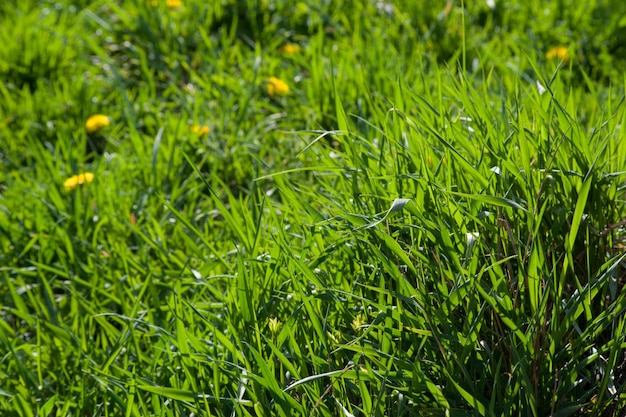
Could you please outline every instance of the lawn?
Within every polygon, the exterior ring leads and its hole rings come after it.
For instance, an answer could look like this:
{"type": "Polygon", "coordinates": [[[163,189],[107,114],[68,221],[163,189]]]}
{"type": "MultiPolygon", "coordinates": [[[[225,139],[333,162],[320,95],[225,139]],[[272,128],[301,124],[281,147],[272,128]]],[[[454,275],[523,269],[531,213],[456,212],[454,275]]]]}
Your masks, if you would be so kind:
{"type": "Polygon", "coordinates": [[[116,0],[0,1],[0,277],[0,416],[35,416],[323,416],[626,416],[626,133],[626,4],[620,0],[490,0],[486,1],[436,0],[116,0]]]}

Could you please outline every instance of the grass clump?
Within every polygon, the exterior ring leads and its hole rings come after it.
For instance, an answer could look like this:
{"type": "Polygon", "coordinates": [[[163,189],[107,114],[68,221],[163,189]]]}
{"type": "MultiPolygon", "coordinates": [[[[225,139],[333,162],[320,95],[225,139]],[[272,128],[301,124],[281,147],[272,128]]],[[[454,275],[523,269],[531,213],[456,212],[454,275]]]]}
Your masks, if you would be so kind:
{"type": "Polygon", "coordinates": [[[131,1],[82,4],[30,2],[35,8],[0,5],[0,27],[26,34],[3,52],[0,115],[0,372],[0,410],[4,415],[183,416],[343,415],[622,416],[626,407],[624,201],[626,162],[623,60],[618,53],[621,20],[606,10],[619,10],[621,4],[562,2],[561,8],[537,2],[469,5],[454,3],[332,1],[312,5],[282,1],[166,2],[131,1]],[[52,42],[36,27],[50,23],[56,36],[52,42]],[[540,22],[527,16],[546,15],[540,22]]]}

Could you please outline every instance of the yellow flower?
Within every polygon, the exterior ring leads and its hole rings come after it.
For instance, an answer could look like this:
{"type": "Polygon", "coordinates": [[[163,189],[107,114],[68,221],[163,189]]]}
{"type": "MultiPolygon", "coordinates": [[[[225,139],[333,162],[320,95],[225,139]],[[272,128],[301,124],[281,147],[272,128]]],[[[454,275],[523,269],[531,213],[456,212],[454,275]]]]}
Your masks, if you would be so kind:
{"type": "Polygon", "coordinates": [[[300,52],[301,48],[300,46],[301,45],[288,43],[279,48],[279,51],[285,54],[294,54],[300,52]]]}
{"type": "Polygon", "coordinates": [[[267,81],[267,91],[270,96],[276,96],[285,95],[289,93],[289,86],[283,81],[275,77],[270,77],[267,81]]]}
{"type": "Polygon", "coordinates": [[[197,126],[193,126],[191,129],[192,132],[198,134],[199,136],[203,136],[208,135],[209,131],[210,133],[210,129],[208,126],[200,125],[195,125],[197,126]]]}
{"type": "Polygon", "coordinates": [[[558,59],[563,61],[565,63],[569,63],[570,59],[570,55],[567,47],[563,46],[557,46],[550,48],[546,53],[546,58],[550,60],[554,59],[558,59]]]}
{"type": "Polygon", "coordinates": [[[110,125],[110,121],[109,117],[100,114],[96,114],[89,117],[86,122],[85,126],[88,133],[95,133],[106,127],[110,125]]]}
{"type": "Polygon", "coordinates": [[[80,185],[92,182],[94,178],[94,174],[90,172],[81,173],[73,176],[69,178],[64,182],[64,186],[67,191],[71,191],[75,189],[79,185],[80,185]]]}
{"type": "Polygon", "coordinates": [[[356,331],[360,331],[365,324],[365,322],[362,317],[361,313],[358,313],[356,317],[353,320],[351,324],[351,327],[356,331]]]}
{"type": "MultiPolygon", "coordinates": [[[[181,7],[183,6],[183,2],[180,0],[166,0],[166,6],[169,8],[176,8],[181,7]]],[[[158,7],[158,1],[156,0],[152,0],[150,4],[154,7],[158,7]]]]}
{"type": "Polygon", "coordinates": [[[280,329],[281,325],[281,323],[278,319],[274,317],[269,320],[269,322],[268,326],[271,333],[275,335],[276,334],[277,334],[280,329]]]}

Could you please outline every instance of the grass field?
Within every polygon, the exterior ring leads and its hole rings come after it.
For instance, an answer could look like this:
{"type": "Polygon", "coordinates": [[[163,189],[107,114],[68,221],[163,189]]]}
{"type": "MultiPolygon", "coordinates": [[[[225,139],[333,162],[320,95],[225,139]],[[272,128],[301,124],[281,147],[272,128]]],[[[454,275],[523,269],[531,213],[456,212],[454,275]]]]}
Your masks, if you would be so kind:
{"type": "Polygon", "coordinates": [[[0,294],[0,416],[558,416],[626,416],[626,133],[626,3],[619,0],[553,1],[279,0],[29,0],[0,2],[0,294]]]}

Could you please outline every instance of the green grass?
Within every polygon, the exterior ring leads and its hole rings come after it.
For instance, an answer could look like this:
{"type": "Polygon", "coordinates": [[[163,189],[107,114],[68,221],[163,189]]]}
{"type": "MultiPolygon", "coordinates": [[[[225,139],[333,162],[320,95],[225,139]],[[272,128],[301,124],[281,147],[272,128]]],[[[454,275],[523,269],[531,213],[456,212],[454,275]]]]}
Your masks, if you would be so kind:
{"type": "Polygon", "coordinates": [[[164,1],[57,1],[1,2],[0,8],[0,173],[0,414],[10,416],[622,416],[626,414],[626,193],[625,8],[621,1],[503,1],[490,8],[487,2],[325,0],[317,2],[266,0],[184,1],[183,7],[169,8],[164,1]],[[285,96],[269,97],[265,81],[272,76],[284,80],[291,90],[285,96]],[[90,135],[84,125],[92,114],[107,114],[112,124],[90,135]],[[69,191],[63,186],[67,177],[93,171],[94,181],[69,191]],[[565,60],[545,56],[556,46],[569,48],[565,60]],[[280,52],[287,42],[302,47],[295,53],[280,52]],[[208,135],[193,133],[192,126],[209,126],[208,135]]]}

